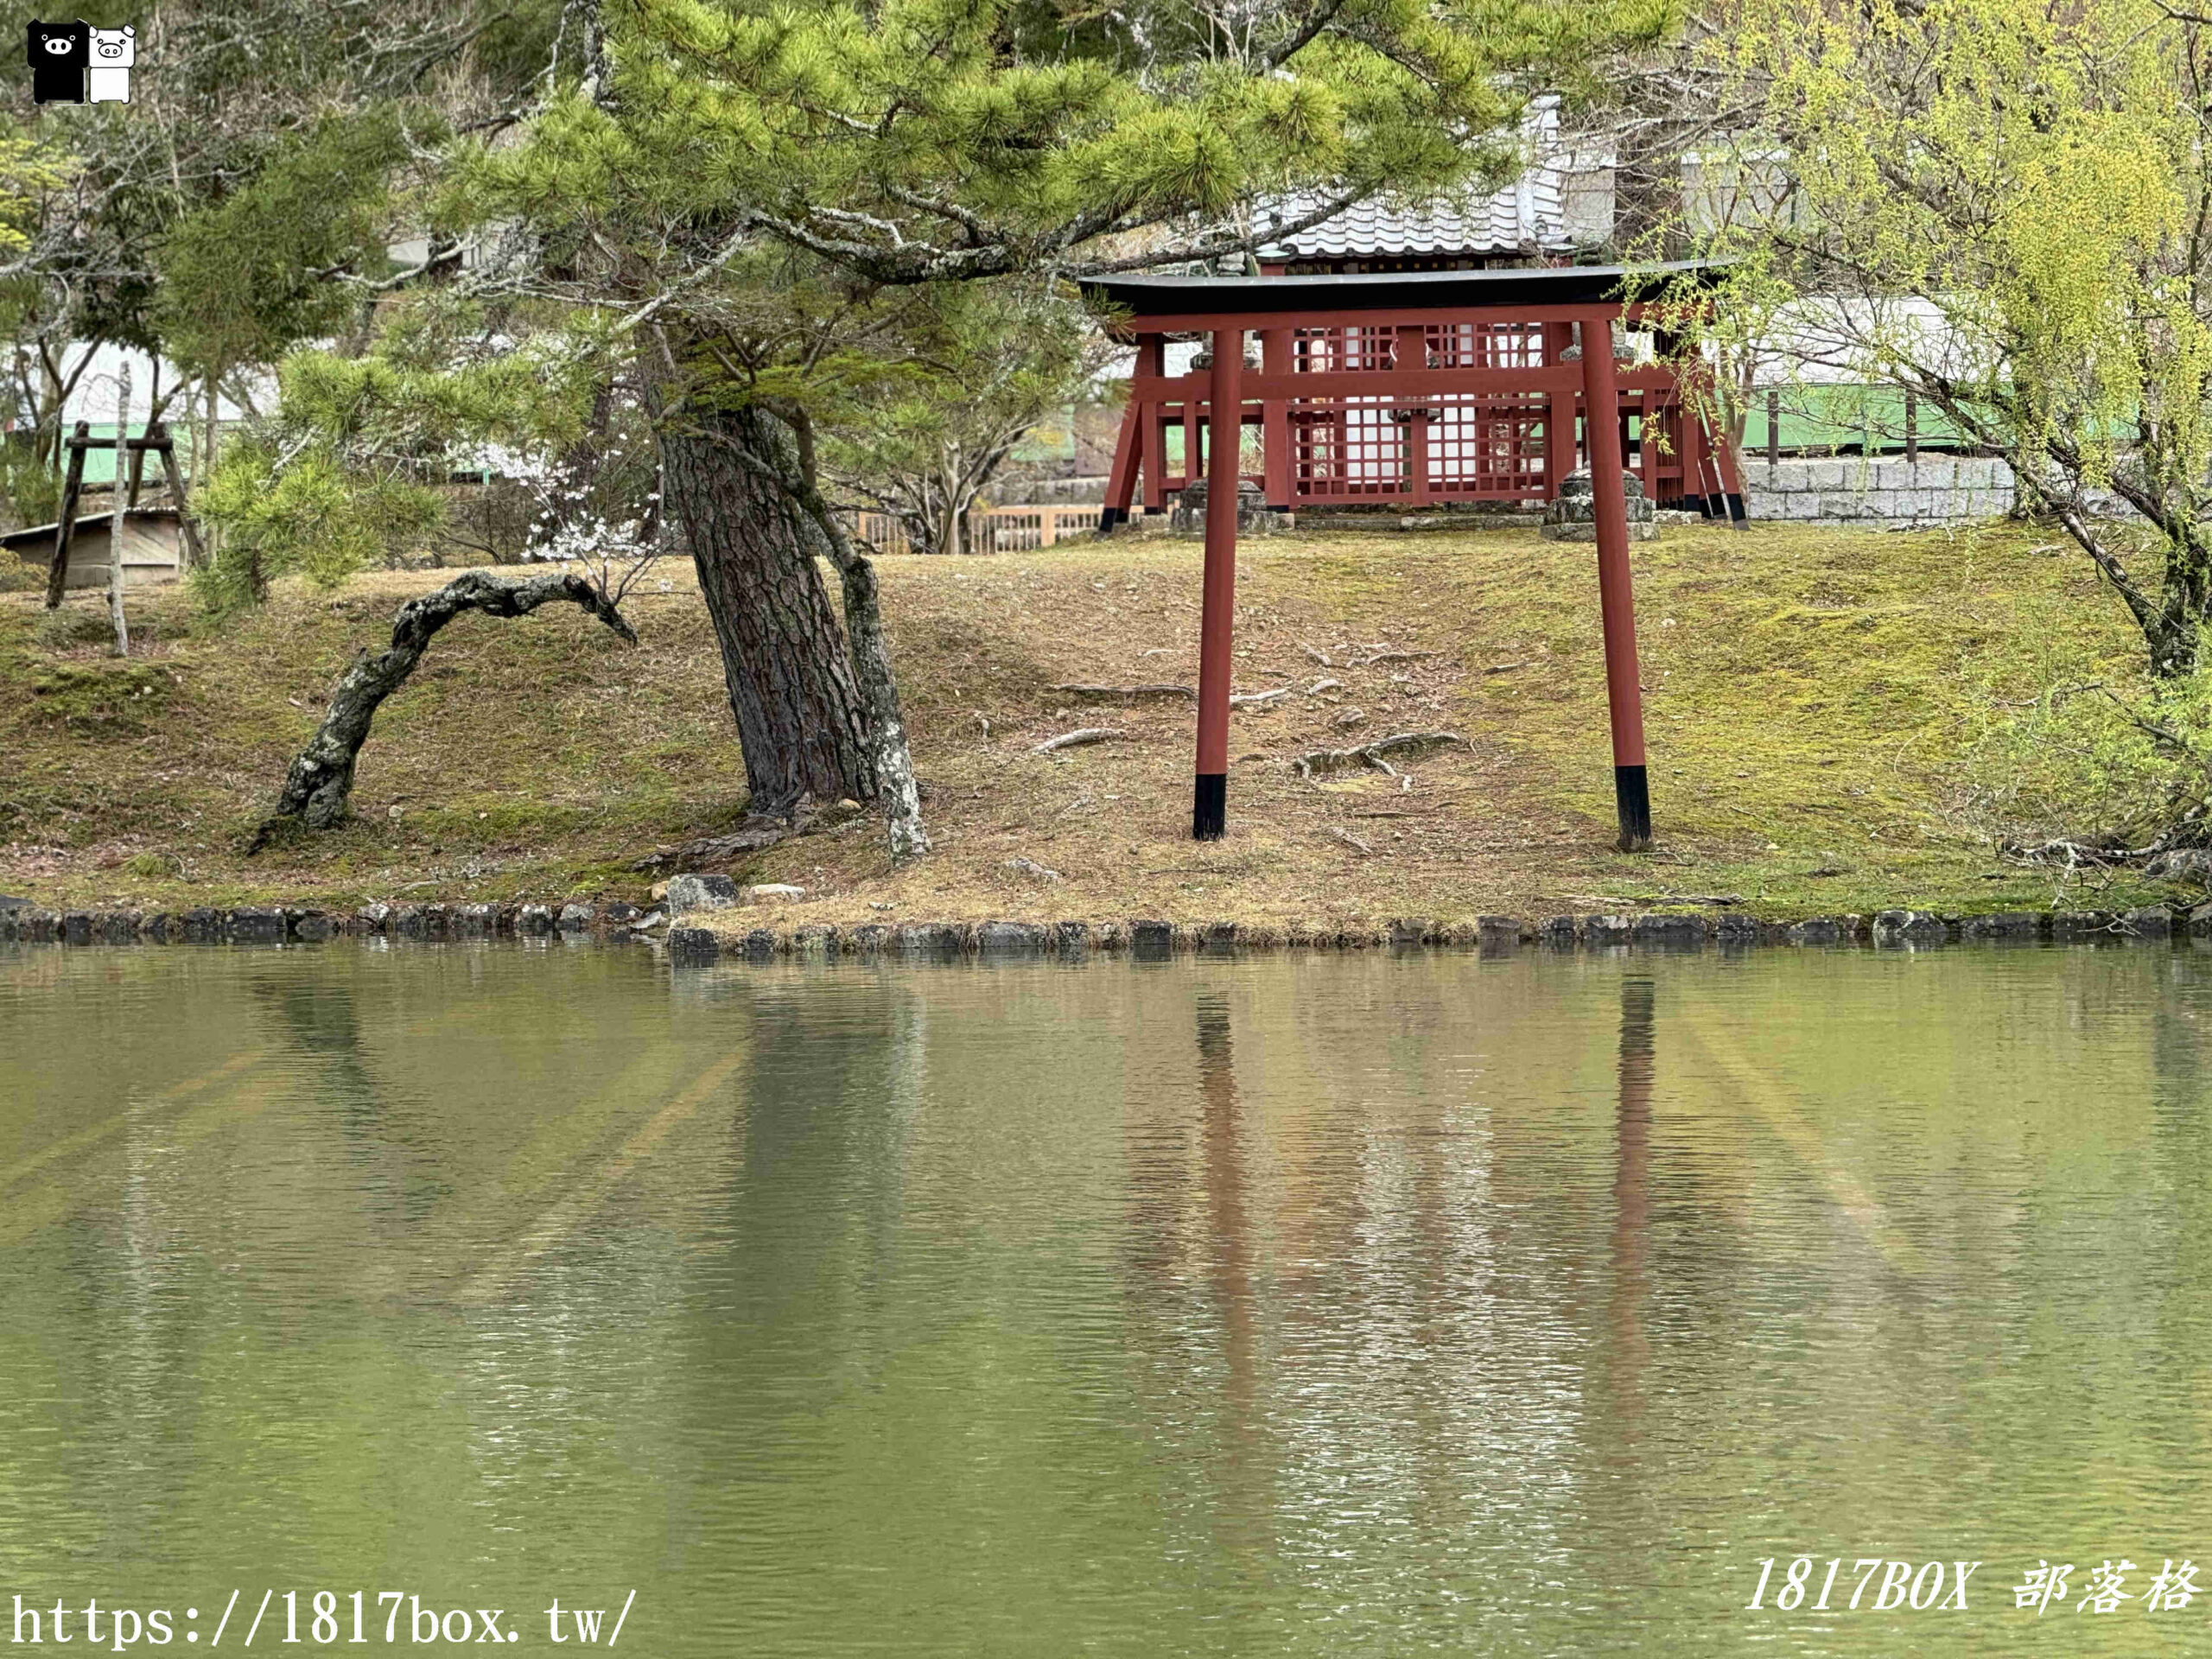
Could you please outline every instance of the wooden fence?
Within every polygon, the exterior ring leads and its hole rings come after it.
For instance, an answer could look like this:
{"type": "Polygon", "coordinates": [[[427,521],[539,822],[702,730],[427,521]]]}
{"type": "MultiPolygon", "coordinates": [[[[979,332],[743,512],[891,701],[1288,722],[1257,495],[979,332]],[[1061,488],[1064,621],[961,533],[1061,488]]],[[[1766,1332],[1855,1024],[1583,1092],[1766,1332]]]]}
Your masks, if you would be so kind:
{"type": "MultiPolygon", "coordinates": [[[[1098,505],[1027,505],[976,508],[969,513],[967,523],[969,550],[975,553],[1002,553],[1033,550],[1053,545],[1057,540],[1096,531],[1101,513],[1098,505]]],[[[921,550],[912,544],[898,518],[888,514],[861,511],[850,518],[856,534],[884,554],[904,554],[921,550]]]]}

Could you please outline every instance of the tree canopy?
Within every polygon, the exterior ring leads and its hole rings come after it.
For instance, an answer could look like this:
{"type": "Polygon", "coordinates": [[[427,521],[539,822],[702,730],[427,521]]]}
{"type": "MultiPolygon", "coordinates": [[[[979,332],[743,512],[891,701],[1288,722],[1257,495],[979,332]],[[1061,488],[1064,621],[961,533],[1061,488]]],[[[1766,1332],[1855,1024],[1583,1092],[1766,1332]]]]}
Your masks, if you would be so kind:
{"type": "Polygon", "coordinates": [[[1309,219],[1377,192],[1422,196],[1476,181],[1491,186],[1515,162],[1516,118],[1529,94],[1589,73],[1605,50],[1656,37],[1674,18],[1667,0],[1577,7],[1547,0],[1313,0],[1220,12],[1179,3],[1146,3],[1101,17],[1027,0],[803,0],[803,3],[712,5],[702,0],[611,0],[575,79],[531,125],[526,143],[478,156],[470,180],[482,195],[560,238],[611,225],[633,232],[617,284],[653,294],[652,274],[697,280],[766,241],[779,242],[874,284],[898,285],[1146,263],[1248,249],[1274,228],[1253,211],[1269,196],[1309,188],[1323,197],[1309,219]]]}
{"type": "Polygon", "coordinates": [[[2029,503],[2056,516],[2118,593],[2143,631],[2156,672],[2183,675],[2196,666],[2200,628],[2212,603],[2212,547],[2202,522],[2212,502],[2206,397],[2212,386],[2212,111],[2203,21],[2156,0],[2090,0],[2057,9],[2024,0],[1884,0],[1843,9],[1808,0],[1743,0],[1733,29],[1707,43],[1706,56],[1749,93],[1738,155],[1786,172],[1794,187],[1717,232],[1717,247],[1749,256],[1737,278],[1737,332],[1796,333],[1796,349],[1914,391],[1980,444],[2007,457],[2029,503]]]}

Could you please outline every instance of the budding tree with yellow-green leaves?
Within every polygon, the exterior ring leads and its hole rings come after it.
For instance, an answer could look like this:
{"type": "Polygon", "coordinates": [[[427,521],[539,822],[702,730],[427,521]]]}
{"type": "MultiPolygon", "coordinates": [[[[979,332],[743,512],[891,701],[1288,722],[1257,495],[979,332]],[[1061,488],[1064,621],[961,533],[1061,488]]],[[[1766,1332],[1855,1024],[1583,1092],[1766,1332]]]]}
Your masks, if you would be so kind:
{"type": "Polygon", "coordinates": [[[2205,405],[2212,374],[2212,41],[2203,17],[2156,0],[1743,0],[1700,54],[1738,109],[1739,165],[1771,168],[1785,185],[1712,235],[1713,251],[1740,254],[1736,310],[1707,332],[1790,329],[1799,351],[1916,393],[1964,435],[2011,463],[2025,505],[2052,516],[2087,554],[2141,627],[2152,674],[2169,681],[2194,673],[2212,591],[2212,436],[2205,405]]]}

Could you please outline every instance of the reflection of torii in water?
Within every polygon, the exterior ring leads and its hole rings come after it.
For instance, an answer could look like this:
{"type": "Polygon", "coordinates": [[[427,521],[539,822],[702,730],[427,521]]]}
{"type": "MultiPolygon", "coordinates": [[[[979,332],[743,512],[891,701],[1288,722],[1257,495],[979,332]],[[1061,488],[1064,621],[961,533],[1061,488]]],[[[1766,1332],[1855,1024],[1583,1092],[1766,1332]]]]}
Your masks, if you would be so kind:
{"type": "Polygon", "coordinates": [[[1147,1333],[1133,1343],[1133,1353],[1157,1371],[1159,1433],[1180,1444],[1187,1474],[1221,1500],[1204,1505],[1198,1529],[1215,1544],[1254,1551],[1266,1547],[1265,1519],[1279,1461],[1262,1408],[1262,1342],[1247,1128],[1235,1067],[1230,997],[1217,987],[1189,992],[1195,1017],[1196,1089],[1147,1094],[1143,1103],[1159,1109],[1125,1119],[1126,1199],[1122,1226],[1132,1324],[1147,1333]]]}
{"type": "Polygon", "coordinates": [[[1646,1255],[1649,1226],[1651,1101],[1655,1073],[1655,991],[1651,979],[1637,976],[1622,982],[1618,1067],[1617,1144],[1609,1319],[1612,1367],[1618,1387],[1616,1417],[1625,1422],[1637,1416],[1649,1344],[1640,1323],[1646,1291],[1646,1255]]]}
{"type": "Polygon", "coordinates": [[[1233,1066],[1227,999],[1218,991],[1208,990],[1195,996],[1201,1115],[1201,1141],[1208,1213],[1211,1278],[1223,1328],[1227,1395],[1234,1432],[1241,1437],[1252,1432],[1256,1391],[1256,1364],[1249,1219],[1245,1211],[1244,1173],[1240,1141],[1239,1101],[1233,1066]]]}

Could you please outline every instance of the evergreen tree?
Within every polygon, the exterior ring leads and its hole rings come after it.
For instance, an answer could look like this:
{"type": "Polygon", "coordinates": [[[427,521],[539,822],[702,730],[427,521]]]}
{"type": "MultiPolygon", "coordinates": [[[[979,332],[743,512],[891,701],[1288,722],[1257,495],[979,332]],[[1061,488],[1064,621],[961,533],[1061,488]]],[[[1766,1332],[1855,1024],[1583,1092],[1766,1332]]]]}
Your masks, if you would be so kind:
{"type": "Polygon", "coordinates": [[[512,285],[601,311],[650,376],[669,502],[684,528],[720,639],[755,810],[788,812],[804,798],[883,799],[895,857],[926,847],[870,564],[833,510],[817,462],[825,433],[899,351],[882,337],[886,308],[912,290],[1244,256],[1284,230],[1266,207],[1296,190],[1320,194],[1309,224],[1365,198],[1491,188],[1516,167],[1516,124],[1531,92],[1576,87],[1614,47],[1654,39],[1670,24],[1670,0],[1253,0],[1231,7],[1152,0],[1107,12],[1027,0],[612,0],[576,7],[556,57],[553,94],[512,143],[479,144],[457,169],[448,213],[526,233],[532,256],[512,285]],[[843,639],[815,561],[825,555],[842,578],[843,639]]]}

